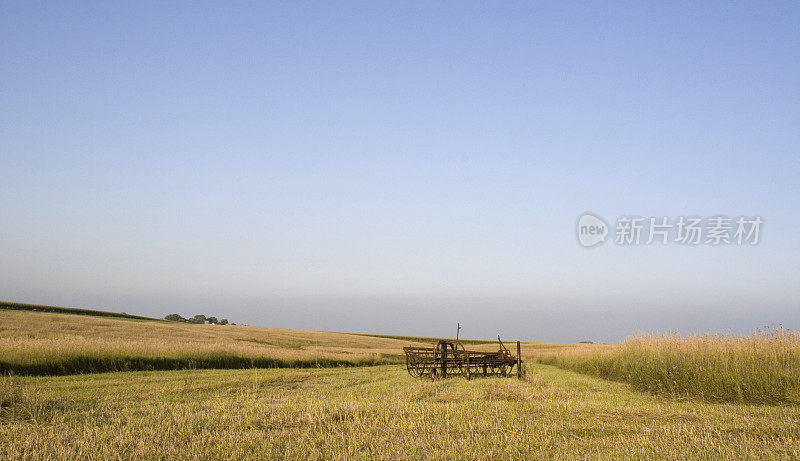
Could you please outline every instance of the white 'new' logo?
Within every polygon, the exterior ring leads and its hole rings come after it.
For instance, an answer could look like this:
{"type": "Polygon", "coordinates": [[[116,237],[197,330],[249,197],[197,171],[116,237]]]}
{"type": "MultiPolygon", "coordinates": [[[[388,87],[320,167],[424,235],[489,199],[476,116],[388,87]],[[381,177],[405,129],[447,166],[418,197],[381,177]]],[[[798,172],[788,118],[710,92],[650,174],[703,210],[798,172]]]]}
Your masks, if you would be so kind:
{"type": "Polygon", "coordinates": [[[578,240],[581,245],[585,247],[590,247],[602,242],[605,241],[606,237],[608,234],[608,227],[603,220],[590,214],[584,214],[579,218],[577,228],[578,240]]]}

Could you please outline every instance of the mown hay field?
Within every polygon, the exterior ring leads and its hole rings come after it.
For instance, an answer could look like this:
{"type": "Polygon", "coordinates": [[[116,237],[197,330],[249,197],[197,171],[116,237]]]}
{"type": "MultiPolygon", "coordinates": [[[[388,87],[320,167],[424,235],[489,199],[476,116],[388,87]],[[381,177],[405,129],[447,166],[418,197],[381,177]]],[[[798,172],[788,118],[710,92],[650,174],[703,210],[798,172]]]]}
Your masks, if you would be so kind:
{"type": "MultiPolygon", "coordinates": [[[[748,336],[636,337],[617,345],[522,343],[522,348],[529,372],[526,379],[494,378],[430,380],[409,377],[401,363],[403,345],[429,344],[436,338],[379,336],[239,326],[202,325],[0,309],[0,459],[154,459],[430,459],[655,458],[690,459],[797,458],[800,454],[800,406],[797,399],[798,333],[779,330],[748,336]]],[[[498,350],[496,342],[471,341],[469,349],[498,350]]]]}
{"type": "Polygon", "coordinates": [[[200,370],[112,373],[49,377],[0,378],[0,458],[5,459],[550,459],[692,459],[797,458],[800,454],[800,407],[703,403],[693,400],[677,400],[631,390],[630,386],[539,364],[531,366],[526,382],[511,378],[450,379],[435,381],[411,378],[400,365],[355,368],[239,370],[200,370]]]}
{"type": "Polygon", "coordinates": [[[402,360],[402,348],[408,341],[340,333],[226,325],[197,325],[174,322],[129,320],[81,315],[0,309],[0,374],[45,375],[138,370],[163,370],[193,368],[226,368],[347,366],[398,363],[402,360]]]}
{"type": "MultiPolygon", "coordinates": [[[[403,346],[431,346],[437,338],[403,337],[229,325],[199,325],[176,322],[121,319],[102,316],[79,315],[37,311],[0,309],[0,374],[45,375],[145,370],[166,370],[204,368],[249,368],[359,366],[404,362],[403,346]]],[[[568,344],[524,343],[524,351],[555,350],[573,346],[568,344]]],[[[497,341],[472,341],[478,344],[470,348],[497,351],[497,341]]]]}

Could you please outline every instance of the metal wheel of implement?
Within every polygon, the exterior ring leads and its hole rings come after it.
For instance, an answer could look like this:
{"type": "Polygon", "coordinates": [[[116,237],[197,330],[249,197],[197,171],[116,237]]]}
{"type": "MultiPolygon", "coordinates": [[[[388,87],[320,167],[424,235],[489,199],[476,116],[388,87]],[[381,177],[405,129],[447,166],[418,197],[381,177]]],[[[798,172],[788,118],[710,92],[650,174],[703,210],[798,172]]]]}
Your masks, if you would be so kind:
{"type": "Polygon", "coordinates": [[[416,361],[411,359],[408,356],[406,359],[407,370],[409,374],[413,377],[417,377],[419,376],[416,369],[416,361]]]}
{"type": "Polygon", "coordinates": [[[425,362],[419,362],[416,367],[416,375],[417,377],[421,377],[428,373],[429,373],[430,369],[425,362]]]}
{"type": "Polygon", "coordinates": [[[507,377],[509,372],[509,366],[504,363],[499,365],[498,370],[499,374],[504,377],[507,377]]]}

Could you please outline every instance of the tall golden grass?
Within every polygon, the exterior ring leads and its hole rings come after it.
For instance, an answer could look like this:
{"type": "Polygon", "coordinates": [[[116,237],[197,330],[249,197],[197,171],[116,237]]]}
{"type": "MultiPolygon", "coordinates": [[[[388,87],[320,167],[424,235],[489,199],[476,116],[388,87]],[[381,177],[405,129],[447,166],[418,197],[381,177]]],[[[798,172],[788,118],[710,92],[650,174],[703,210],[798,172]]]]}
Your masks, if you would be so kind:
{"type": "Polygon", "coordinates": [[[690,397],[712,402],[733,402],[763,404],[800,404],[800,332],[780,328],[761,331],[745,336],[720,335],[714,334],[683,336],[676,334],[657,336],[641,335],[630,338],[618,345],[586,345],[550,353],[538,353],[537,361],[608,379],[630,383],[636,389],[678,397],[690,397]]]}

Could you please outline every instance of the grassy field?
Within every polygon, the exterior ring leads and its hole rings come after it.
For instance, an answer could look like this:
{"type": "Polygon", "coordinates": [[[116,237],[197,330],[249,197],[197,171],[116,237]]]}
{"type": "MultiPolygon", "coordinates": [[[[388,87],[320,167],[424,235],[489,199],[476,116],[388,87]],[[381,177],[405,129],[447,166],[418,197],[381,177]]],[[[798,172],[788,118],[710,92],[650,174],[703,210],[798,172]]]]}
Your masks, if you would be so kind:
{"type": "MultiPolygon", "coordinates": [[[[405,341],[432,344],[437,342],[441,339],[446,339],[454,342],[455,338],[415,336],[394,335],[380,334],[356,333],[360,335],[384,338],[397,339],[405,341]]],[[[497,340],[460,339],[460,342],[465,345],[497,344],[497,340]]]]}
{"type": "Polygon", "coordinates": [[[163,320],[129,314],[87,309],[34,304],[0,301],[0,309],[56,313],[104,317],[119,318],[133,320],[160,321],[163,320]]]}
{"type": "Polygon", "coordinates": [[[0,459],[137,458],[236,459],[433,459],[651,458],[694,459],[789,458],[800,457],[800,407],[712,404],[664,398],[631,390],[629,386],[543,365],[533,365],[530,380],[487,378],[468,381],[456,378],[435,382],[411,378],[399,365],[341,369],[201,370],[115,373],[56,377],[1,378],[0,383],[0,459]]]}
{"type": "Polygon", "coordinates": [[[690,397],[712,402],[736,402],[754,404],[800,404],[800,333],[777,329],[740,337],[720,335],[708,335],[684,337],[677,335],[653,337],[647,336],[633,337],[618,345],[583,345],[558,350],[536,351],[534,355],[537,361],[608,379],[630,383],[633,388],[677,398],[690,397]]]}
{"type": "MultiPolygon", "coordinates": [[[[637,337],[618,345],[522,343],[523,355],[530,368],[526,380],[495,378],[429,380],[409,377],[401,363],[403,345],[431,343],[435,338],[321,332],[240,326],[199,325],[59,313],[0,309],[0,459],[142,458],[215,459],[426,459],[665,458],[684,459],[796,458],[800,455],[799,334],[779,330],[746,337],[637,337]]],[[[470,349],[497,350],[496,342],[469,341],[470,349]]]]}
{"type": "Polygon", "coordinates": [[[203,368],[303,367],[370,365],[401,362],[402,348],[410,341],[340,333],[225,325],[199,325],[161,321],[135,321],[98,316],[75,315],[58,313],[0,309],[0,374],[49,375],[114,371],[203,368]]]}
{"type": "MultiPolygon", "coordinates": [[[[169,370],[193,368],[244,368],[358,366],[404,362],[402,346],[417,345],[430,346],[436,339],[432,338],[340,333],[229,325],[198,325],[175,322],[137,320],[25,310],[0,309],[0,374],[49,375],[119,371],[154,370],[169,370]]],[[[570,344],[523,343],[524,356],[537,351],[554,351],[574,346],[570,344]]],[[[473,349],[497,350],[497,341],[467,340],[473,349]]]]}

